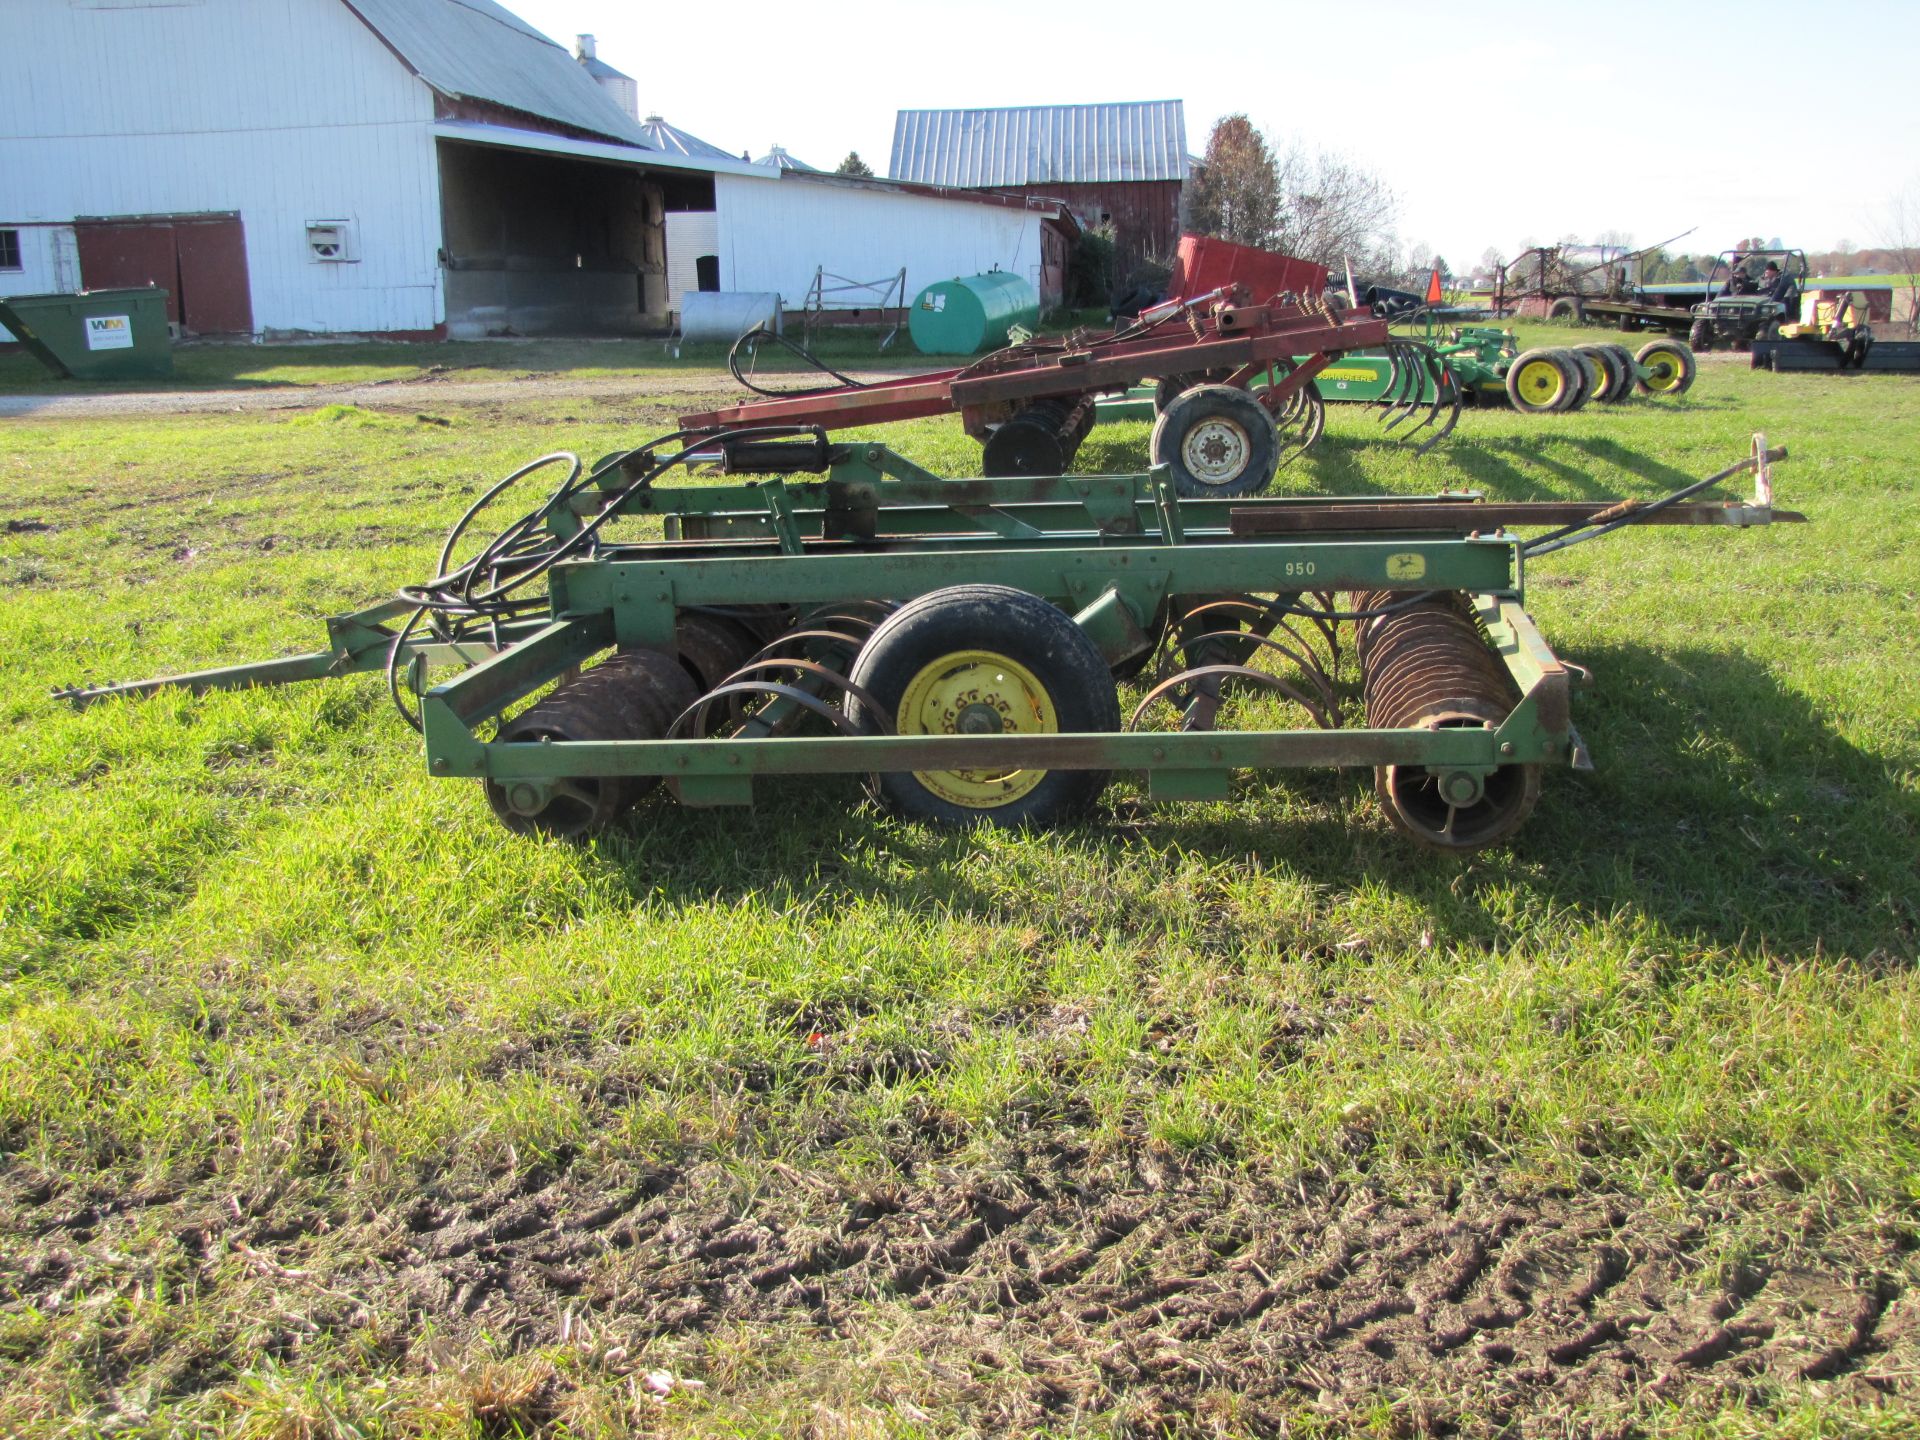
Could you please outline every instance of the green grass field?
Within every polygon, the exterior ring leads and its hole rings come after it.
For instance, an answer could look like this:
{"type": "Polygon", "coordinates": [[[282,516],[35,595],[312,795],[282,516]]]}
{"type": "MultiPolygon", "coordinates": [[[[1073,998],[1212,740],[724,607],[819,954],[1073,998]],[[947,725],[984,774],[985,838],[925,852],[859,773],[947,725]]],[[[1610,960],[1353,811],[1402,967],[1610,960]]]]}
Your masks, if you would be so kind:
{"type": "MultiPolygon", "coordinates": [[[[531,456],[564,446],[591,457],[671,427],[668,404],[605,394],[475,406],[0,423],[0,746],[0,1434],[161,1436],[1758,1435],[1911,1435],[1920,1380],[1920,980],[1919,386],[1898,376],[1777,376],[1710,362],[1687,398],[1544,418],[1472,410],[1442,449],[1418,460],[1349,410],[1280,487],[1339,493],[1478,487],[1504,499],[1654,494],[1744,456],[1757,429],[1793,451],[1776,485],[1809,526],[1624,533],[1537,565],[1528,604],[1556,650],[1596,676],[1575,714],[1597,769],[1548,775],[1540,808],[1512,844],[1462,861],[1397,841],[1358,772],[1243,776],[1231,801],[1158,810],[1123,776],[1092,823],[1058,833],[955,835],[889,821],[849,778],[764,786],[753,812],[643,807],[623,830],[584,849],[509,837],[472,784],[431,780],[377,678],[67,710],[48,688],[313,648],[323,619],[429,573],[441,533],[479,488],[531,456]]],[[[950,418],[872,432],[942,474],[972,474],[978,453],[950,418]]],[[[281,361],[261,350],[252,383],[386,373],[357,351],[281,361]]],[[[1077,469],[1141,468],[1147,428],[1097,430],[1077,469]]],[[[528,368],[636,374],[589,354],[528,368]]]]}

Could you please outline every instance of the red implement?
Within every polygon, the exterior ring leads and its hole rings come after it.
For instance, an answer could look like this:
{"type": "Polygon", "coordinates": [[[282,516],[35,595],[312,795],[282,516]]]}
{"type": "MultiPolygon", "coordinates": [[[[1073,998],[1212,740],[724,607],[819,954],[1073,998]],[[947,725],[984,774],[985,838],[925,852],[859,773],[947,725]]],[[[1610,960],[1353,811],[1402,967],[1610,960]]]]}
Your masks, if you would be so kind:
{"type": "Polygon", "coordinates": [[[968,434],[986,444],[986,475],[1062,474],[1092,422],[1092,399],[1151,381],[1163,381],[1163,399],[1188,402],[1168,409],[1154,433],[1154,462],[1171,464],[1181,493],[1219,496],[1258,493],[1284,459],[1310,445],[1320,432],[1323,411],[1309,378],[1342,353],[1390,346],[1389,326],[1365,307],[1346,310],[1321,299],[1327,271],[1312,263],[1191,235],[1183,239],[1176,281],[1189,291],[1204,280],[1204,292],[1179,294],[1109,331],[1079,330],[1066,337],[1014,344],[966,366],[880,382],[771,394],[679,418],[688,429],[765,425],[815,425],[834,430],[959,412],[968,434]]]}

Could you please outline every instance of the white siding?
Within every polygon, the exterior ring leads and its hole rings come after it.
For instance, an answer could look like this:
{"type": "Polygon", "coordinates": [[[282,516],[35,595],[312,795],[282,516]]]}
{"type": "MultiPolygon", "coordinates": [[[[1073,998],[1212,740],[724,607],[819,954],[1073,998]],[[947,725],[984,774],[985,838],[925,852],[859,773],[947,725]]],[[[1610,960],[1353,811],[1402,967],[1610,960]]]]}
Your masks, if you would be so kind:
{"type": "MultiPolygon", "coordinates": [[[[0,270],[0,297],[64,292],[78,287],[78,269],[74,233],[71,226],[23,225],[17,227],[21,268],[17,270],[0,270]]],[[[12,340],[12,334],[0,325],[0,343],[12,340]]],[[[0,228],[15,228],[1,224],[0,228]]]]}
{"type": "Polygon", "coordinates": [[[213,0],[162,7],[77,8],[66,0],[5,0],[0,5],[0,224],[93,216],[238,211],[244,223],[255,329],[293,331],[379,331],[429,329],[443,318],[437,253],[441,236],[430,93],[339,0],[213,0]],[[360,260],[351,264],[319,264],[308,259],[304,222],[320,218],[355,220],[360,260]]]}
{"type": "Polygon", "coordinates": [[[699,289],[696,262],[699,255],[719,255],[719,230],[717,213],[709,211],[668,211],[665,216],[665,234],[668,278],[667,307],[677,315],[681,308],[681,295],[699,289]]]}
{"type": "Polygon", "coordinates": [[[722,289],[755,292],[778,291],[789,309],[803,305],[817,266],[859,282],[882,279],[906,267],[908,300],[931,282],[998,269],[1022,276],[1040,290],[1042,217],[1032,210],[807,180],[789,174],[772,180],[716,174],[722,289]]]}

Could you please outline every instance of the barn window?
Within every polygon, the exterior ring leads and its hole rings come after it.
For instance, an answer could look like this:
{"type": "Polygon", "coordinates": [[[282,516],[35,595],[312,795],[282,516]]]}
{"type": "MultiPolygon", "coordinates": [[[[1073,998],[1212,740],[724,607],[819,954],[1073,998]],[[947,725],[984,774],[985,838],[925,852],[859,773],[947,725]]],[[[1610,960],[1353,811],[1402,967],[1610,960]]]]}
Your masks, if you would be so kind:
{"type": "Polygon", "coordinates": [[[19,230],[12,228],[0,229],[0,271],[19,271],[23,269],[19,241],[19,230]]]}

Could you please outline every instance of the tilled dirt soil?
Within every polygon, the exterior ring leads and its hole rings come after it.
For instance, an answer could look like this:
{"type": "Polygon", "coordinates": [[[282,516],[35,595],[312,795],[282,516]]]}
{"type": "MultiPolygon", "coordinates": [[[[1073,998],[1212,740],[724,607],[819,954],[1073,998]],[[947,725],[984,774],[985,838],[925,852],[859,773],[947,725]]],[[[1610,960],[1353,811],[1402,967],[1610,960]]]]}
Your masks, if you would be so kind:
{"type": "MultiPolygon", "coordinates": [[[[1235,1433],[1274,1433],[1305,1412],[1338,1426],[1394,1409],[1412,1432],[1448,1434],[1560,1434],[1572,1415],[1581,1434],[1630,1433],[1651,1404],[1743,1400],[1763,1407],[1808,1393],[1875,1404],[1912,1402],[1920,1333],[1911,1236],[1858,1225],[1836,1231],[1821,1205],[1760,1178],[1717,1174],[1682,1203],[1601,1192],[1507,1193],[1489,1181],[1448,1196],[1398,1197],[1357,1186],[1274,1182],[1220,1169],[1185,1171],[1148,1160],[1104,1163],[1052,1146],[1030,1148],[987,1170],[921,1169],[915,1179],[857,1194],[783,1164],[748,1185],[716,1164],[596,1181],[565,1171],[479,1189],[424,1193],[403,1208],[356,1213],[183,1196],[142,1205],[7,1185],[0,1306],[50,1311],[126,1279],[129,1251],[175,1246],[203,1301],[225,1284],[254,1329],[226,1358],[173,1356],[144,1389],[175,1393],[225,1384],[260,1349],[292,1364],[315,1334],[374,1325],[403,1369],[435,1362],[407,1339],[431,1325],[436,1351],[482,1333],[521,1347],[551,1344],[580,1317],[614,1356],[664,1344],[698,1369],[701,1337],[728,1330],[772,1347],[802,1341],[833,1364],[857,1365],[878,1336],[922,1360],[920,1404],[932,1397],[955,1427],[1010,1433],[1116,1411],[1144,1434],[1228,1426],[1235,1433]]],[[[131,1381],[161,1358],[114,1355],[100,1354],[101,1379],[131,1381]]]]}

